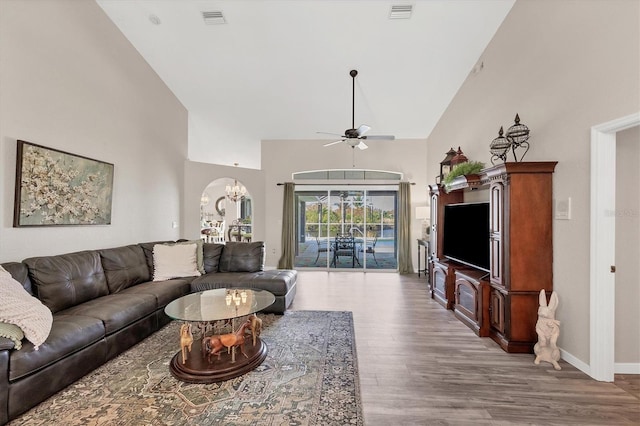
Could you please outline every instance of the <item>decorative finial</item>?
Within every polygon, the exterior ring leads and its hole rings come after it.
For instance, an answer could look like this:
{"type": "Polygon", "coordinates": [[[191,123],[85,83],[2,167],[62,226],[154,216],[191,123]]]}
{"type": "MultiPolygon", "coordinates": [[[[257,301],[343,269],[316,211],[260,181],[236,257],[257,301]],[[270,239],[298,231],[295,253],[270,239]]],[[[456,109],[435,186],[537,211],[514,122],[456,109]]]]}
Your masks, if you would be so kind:
{"type": "Polygon", "coordinates": [[[507,155],[508,151],[511,146],[511,141],[503,136],[504,132],[502,125],[499,130],[499,136],[492,141],[490,145],[490,151],[492,155],[491,160],[492,164],[495,164],[494,160],[498,159],[506,162],[507,155]]]}

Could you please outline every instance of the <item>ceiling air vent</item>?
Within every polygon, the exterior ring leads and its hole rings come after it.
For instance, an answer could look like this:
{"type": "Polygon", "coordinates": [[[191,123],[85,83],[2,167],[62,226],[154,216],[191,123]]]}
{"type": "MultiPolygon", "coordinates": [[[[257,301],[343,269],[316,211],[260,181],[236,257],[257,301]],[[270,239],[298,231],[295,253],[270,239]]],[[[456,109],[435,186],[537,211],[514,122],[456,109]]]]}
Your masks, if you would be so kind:
{"type": "Polygon", "coordinates": [[[202,14],[204,21],[206,25],[211,25],[226,24],[226,21],[221,11],[203,11],[202,14]]]}
{"type": "Polygon", "coordinates": [[[413,5],[392,5],[390,10],[389,19],[408,19],[411,17],[413,5]]]}

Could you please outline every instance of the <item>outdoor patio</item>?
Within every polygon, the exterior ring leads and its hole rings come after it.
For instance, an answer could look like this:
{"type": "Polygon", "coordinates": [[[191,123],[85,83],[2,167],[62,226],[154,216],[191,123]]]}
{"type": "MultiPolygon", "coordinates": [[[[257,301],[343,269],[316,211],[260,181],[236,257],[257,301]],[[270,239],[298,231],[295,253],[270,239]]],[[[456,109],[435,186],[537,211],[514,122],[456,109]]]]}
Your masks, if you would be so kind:
{"type": "MultiPolygon", "coordinates": [[[[365,255],[366,257],[366,270],[397,270],[397,262],[396,255],[394,251],[394,239],[377,239],[375,250],[375,260],[373,254],[361,252],[362,246],[362,242],[356,243],[356,256],[361,265],[355,264],[355,269],[363,269],[365,266],[365,255]]],[[[318,257],[318,245],[315,239],[311,239],[298,244],[298,252],[295,257],[294,263],[294,267],[299,268],[327,268],[327,252],[322,252],[318,257]]],[[[331,265],[331,269],[352,268],[352,263],[349,258],[341,257],[335,265],[331,265]]],[[[329,260],[331,263],[333,253],[329,253],[329,260]]]]}

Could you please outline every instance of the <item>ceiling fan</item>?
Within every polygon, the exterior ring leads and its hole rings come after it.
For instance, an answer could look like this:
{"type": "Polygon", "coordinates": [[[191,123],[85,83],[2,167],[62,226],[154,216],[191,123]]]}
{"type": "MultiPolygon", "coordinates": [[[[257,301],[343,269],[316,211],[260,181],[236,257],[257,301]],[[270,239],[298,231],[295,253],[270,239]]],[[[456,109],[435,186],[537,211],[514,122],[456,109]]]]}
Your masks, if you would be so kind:
{"type": "Polygon", "coordinates": [[[367,149],[368,147],[363,140],[369,139],[370,140],[394,140],[396,136],[388,135],[371,135],[367,136],[364,134],[370,130],[370,126],[363,124],[356,129],[355,126],[355,79],[358,73],[358,70],[351,70],[350,75],[352,79],[352,125],[350,129],[345,130],[344,135],[334,134],[336,133],[316,132],[320,134],[327,134],[340,137],[341,139],[324,145],[325,147],[344,142],[353,148],[357,147],[362,150],[367,149]]]}

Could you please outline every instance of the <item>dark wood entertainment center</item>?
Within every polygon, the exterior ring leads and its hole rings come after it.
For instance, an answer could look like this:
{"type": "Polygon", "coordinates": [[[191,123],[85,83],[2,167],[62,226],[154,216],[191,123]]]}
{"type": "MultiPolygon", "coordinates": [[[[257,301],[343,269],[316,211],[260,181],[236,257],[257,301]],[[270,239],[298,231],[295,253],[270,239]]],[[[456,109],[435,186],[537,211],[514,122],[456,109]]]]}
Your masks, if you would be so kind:
{"type": "Polygon", "coordinates": [[[514,353],[532,353],[537,337],[535,326],[537,320],[538,296],[542,288],[549,295],[553,289],[552,196],[552,176],[557,162],[508,162],[482,170],[479,174],[463,176],[454,179],[447,193],[441,185],[429,185],[431,204],[431,231],[429,272],[431,277],[431,297],[448,309],[454,310],[455,316],[481,337],[490,337],[506,351],[514,353]],[[475,197],[490,203],[489,229],[490,235],[490,273],[445,258],[442,251],[444,234],[444,217],[445,205],[463,203],[475,197]]]}

